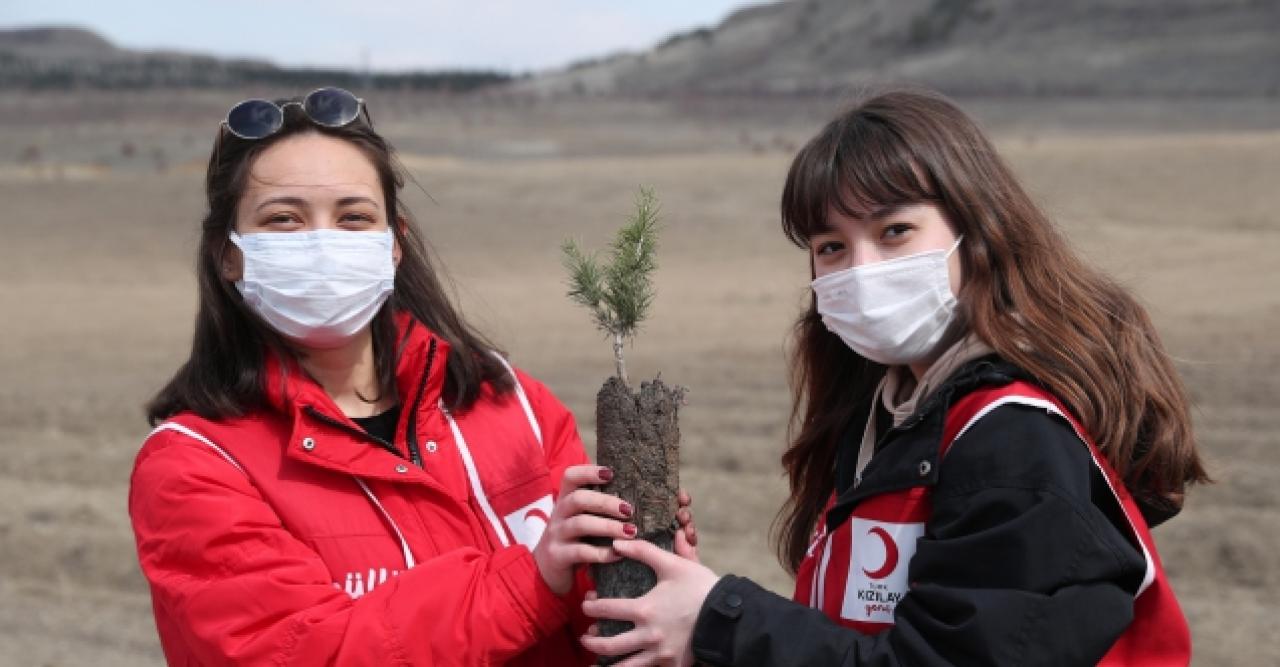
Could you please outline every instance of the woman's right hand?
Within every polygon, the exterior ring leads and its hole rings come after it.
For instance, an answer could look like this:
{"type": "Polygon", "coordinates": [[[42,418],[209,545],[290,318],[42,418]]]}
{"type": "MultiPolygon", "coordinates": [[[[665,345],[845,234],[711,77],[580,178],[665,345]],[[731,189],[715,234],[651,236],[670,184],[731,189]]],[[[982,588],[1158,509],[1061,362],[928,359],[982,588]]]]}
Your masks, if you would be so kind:
{"type": "Polygon", "coordinates": [[[564,474],[559,495],[543,535],[532,553],[543,579],[556,595],[564,595],[571,589],[574,578],[573,568],[580,563],[603,563],[619,561],[621,557],[611,545],[613,539],[633,539],[637,531],[635,524],[623,521],[631,516],[634,510],[629,504],[611,495],[581,487],[605,483],[612,479],[612,470],[601,466],[585,464],[569,467],[564,474]],[[582,541],[586,537],[610,538],[606,541],[607,546],[595,546],[582,541]]]}
{"type": "Polygon", "coordinates": [[[642,667],[652,665],[671,667],[687,666],[694,663],[691,645],[692,633],[704,602],[720,576],[699,563],[668,552],[645,540],[617,542],[616,549],[620,554],[649,566],[657,576],[657,584],[646,594],[638,598],[599,599],[593,592],[587,593],[582,607],[585,615],[595,618],[633,622],[633,629],[611,637],[600,637],[598,624],[592,626],[580,641],[586,649],[601,656],[629,656],[617,662],[617,667],[642,667]]]}

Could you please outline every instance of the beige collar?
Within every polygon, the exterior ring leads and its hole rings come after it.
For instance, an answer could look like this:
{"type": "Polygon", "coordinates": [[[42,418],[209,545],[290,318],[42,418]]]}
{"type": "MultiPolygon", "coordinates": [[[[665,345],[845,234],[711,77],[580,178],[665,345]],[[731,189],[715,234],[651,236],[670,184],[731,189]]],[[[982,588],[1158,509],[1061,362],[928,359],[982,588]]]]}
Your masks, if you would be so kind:
{"type": "Polygon", "coordinates": [[[880,390],[880,401],[893,418],[894,426],[898,425],[915,412],[921,401],[929,395],[931,391],[953,374],[959,367],[973,360],[994,353],[992,349],[971,333],[950,346],[927,370],[918,383],[907,366],[892,366],[887,371],[880,390]]]}
{"type": "Polygon", "coordinates": [[[857,462],[855,484],[860,481],[863,470],[873,455],[877,430],[875,404],[878,400],[892,416],[894,426],[899,425],[915,412],[920,403],[939,384],[947,379],[963,364],[995,351],[971,333],[950,346],[926,371],[918,384],[909,367],[902,365],[892,366],[888,368],[876,391],[860,445],[857,462]]]}

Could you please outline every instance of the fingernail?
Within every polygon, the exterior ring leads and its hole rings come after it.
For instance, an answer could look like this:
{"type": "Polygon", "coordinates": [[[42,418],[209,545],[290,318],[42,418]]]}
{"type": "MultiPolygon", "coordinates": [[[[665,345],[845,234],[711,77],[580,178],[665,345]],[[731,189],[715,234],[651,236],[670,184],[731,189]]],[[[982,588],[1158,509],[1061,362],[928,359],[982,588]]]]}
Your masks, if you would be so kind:
{"type": "Polygon", "coordinates": [[[634,537],[637,532],[637,527],[633,524],[624,524],[623,530],[625,534],[629,537],[634,537]]]}
{"type": "Polygon", "coordinates": [[[619,507],[619,512],[625,517],[629,517],[633,514],[633,509],[631,505],[626,502],[622,502],[619,507]]]}
{"type": "Polygon", "coordinates": [[[600,479],[606,482],[612,480],[614,476],[614,472],[609,468],[605,467],[600,469],[599,474],[600,479]]]}

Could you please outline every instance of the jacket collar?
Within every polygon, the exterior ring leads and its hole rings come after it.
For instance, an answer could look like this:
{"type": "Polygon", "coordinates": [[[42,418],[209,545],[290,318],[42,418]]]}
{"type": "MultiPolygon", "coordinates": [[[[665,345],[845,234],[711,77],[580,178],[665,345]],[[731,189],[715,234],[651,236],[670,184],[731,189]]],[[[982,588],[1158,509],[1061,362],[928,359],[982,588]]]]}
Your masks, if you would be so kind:
{"type": "MultiPolygon", "coordinates": [[[[862,415],[851,424],[841,439],[836,459],[836,505],[827,516],[828,527],[838,525],[852,512],[854,506],[863,499],[882,493],[918,486],[933,486],[938,478],[940,445],[948,409],[954,401],[981,386],[1006,384],[1025,375],[1018,368],[994,355],[987,355],[963,364],[920,401],[916,410],[898,425],[879,428],[874,451],[892,450],[892,456],[874,456],[864,471],[861,482],[853,486],[859,445],[869,415],[862,415]]],[[[876,420],[879,426],[893,423],[889,414],[877,400],[870,408],[881,411],[876,420]]]]}
{"type": "MultiPolygon", "coordinates": [[[[396,354],[397,358],[396,380],[399,399],[402,405],[434,405],[443,393],[449,344],[406,312],[397,311],[394,316],[397,334],[396,354]]],[[[292,415],[309,408],[339,422],[350,422],[325,391],[305,370],[293,355],[284,356],[268,348],[265,364],[265,396],[267,403],[273,410],[286,415],[292,415]]]]}
{"type": "MultiPolygon", "coordinates": [[[[295,358],[268,353],[266,367],[266,395],[268,406],[290,422],[290,434],[285,445],[285,455],[291,459],[359,477],[423,484],[461,501],[465,500],[465,489],[447,489],[427,471],[377,446],[365,432],[342,412],[318,383],[308,375],[295,358]]],[[[406,313],[396,312],[395,317],[397,332],[397,389],[402,410],[399,434],[411,429],[423,436],[438,433],[447,428],[443,414],[435,408],[443,392],[449,346],[445,340],[406,313]]]]}

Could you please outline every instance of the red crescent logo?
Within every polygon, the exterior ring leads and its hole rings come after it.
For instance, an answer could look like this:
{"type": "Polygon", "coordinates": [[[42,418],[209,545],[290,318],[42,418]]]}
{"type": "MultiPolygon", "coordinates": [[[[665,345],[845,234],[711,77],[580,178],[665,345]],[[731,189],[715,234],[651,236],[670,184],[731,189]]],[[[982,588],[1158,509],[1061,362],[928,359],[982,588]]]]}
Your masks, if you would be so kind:
{"type": "Polygon", "coordinates": [[[549,517],[547,513],[540,508],[534,507],[526,512],[524,516],[524,521],[527,522],[532,518],[538,518],[542,520],[544,524],[549,523],[549,517]]]}
{"type": "Polygon", "coordinates": [[[899,558],[899,554],[896,543],[890,535],[880,526],[875,526],[868,531],[868,535],[875,535],[879,537],[885,546],[885,560],[883,565],[878,569],[874,571],[863,570],[864,574],[871,579],[883,579],[893,572],[896,568],[899,558]]]}

